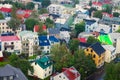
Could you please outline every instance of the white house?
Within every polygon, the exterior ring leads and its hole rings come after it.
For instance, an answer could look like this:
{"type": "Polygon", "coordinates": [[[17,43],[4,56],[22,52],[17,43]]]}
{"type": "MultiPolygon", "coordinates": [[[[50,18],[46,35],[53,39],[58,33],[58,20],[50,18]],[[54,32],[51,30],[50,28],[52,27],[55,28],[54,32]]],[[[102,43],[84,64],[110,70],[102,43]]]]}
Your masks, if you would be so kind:
{"type": "Polygon", "coordinates": [[[3,52],[4,51],[11,52],[15,52],[16,54],[20,54],[21,52],[21,48],[22,50],[21,45],[21,40],[17,37],[19,36],[0,36],[1,44],[1,51],[3,52]]]}
{"type": "Polygon", "coordinates": [[[70,35],[68,31],[60,31],[60,39],[64,40],[68,43],[70,39],[70,35]]]}
{"type": "Polygon", "coordinates": [[[52,4],[48,6],[47,9],[50,15],[51,14],[59,15],[63,14],[63,13],[65,9],[65,7],[61,5],[57,4],[52,4]]]}
{"type": "Polygon", "coordinates": [[[93,32],[93,28],[94,29],[98,27],[98,22],[95,20],[85,19],[85,32],[93,32]]]}
{"type": "Polygon", "coordinates": [[[53,70],[53,63],[48,56],[43,56],[33,62],[31,65],[32,66],[33,66],[34,71],[33,75],[29,74],[29,75],[34,76],[38,77],[36,78],[44,79],[52,74],[53,70]]]}
{"type": "Polygon", "coordinates": [[[116,44],[116,52],[115,50],[116,54],[120,54],[120,36],[118,39],[117,37],[116,44]]]}
{"type": "Polygon", "coordinates": [[[55,74],[52,76],[51,76],[50,80],[80,80],[81,76],[79,72],[73,67],[69,67],[71,68],[63,68],[62,72],[60,73],[55,74]]]}
{"type": "Polygon", "coordinates": [[[120,33],[109,33],[109,35],[113,43],[116,43],[117,39],[120,38],[120,33]]]}
{"type": "Polygon", "coordinates": [[[38,37],[37,33],[30,31],[22,31],[17,35],[20,37],[22,44],[22,53],[25,53],[29,56],[33,56],[36,52],[35,53],[36,49],[34,49],[34,47],[38,47],[39,44],[38,37]]]}
{"type": "MultiPolygon", "coordinates": [[[[8,28],[7,22],[10,20],[8,19],[2,19],[4,20],[0,20],[0,33],[6,33],[10,32],[13,33],[13,31],[9,26],[8,28]]],[[[20,27],[17,31],[16,29],[17,33],[21,31],[21,29],[20,27]]]]}
{"type": "Polygon", "coordinates": [[[108,62],[109,63],[116,58],[115,47],[112,45],[102,45],[105,50],[106,50],[105,55],[105,62],[108,62]]]}

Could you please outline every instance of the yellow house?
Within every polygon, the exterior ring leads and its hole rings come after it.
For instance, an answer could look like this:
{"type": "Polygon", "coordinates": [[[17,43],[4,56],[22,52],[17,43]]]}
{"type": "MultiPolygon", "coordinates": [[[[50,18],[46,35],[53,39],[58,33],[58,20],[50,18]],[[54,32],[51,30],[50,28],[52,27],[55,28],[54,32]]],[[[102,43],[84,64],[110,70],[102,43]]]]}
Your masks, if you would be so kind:
{"type": "Polygon", "coordinates": [[[99,68],[104,65],[105,53],[106,52],[104,48],[102,47],[100,43],[95,43],[93,44],[84,50],[84,51],[87,57],[87,55],[88,55],[92,56],[92,60],[93,59],[95,63],[97,68],[99,68]]]}

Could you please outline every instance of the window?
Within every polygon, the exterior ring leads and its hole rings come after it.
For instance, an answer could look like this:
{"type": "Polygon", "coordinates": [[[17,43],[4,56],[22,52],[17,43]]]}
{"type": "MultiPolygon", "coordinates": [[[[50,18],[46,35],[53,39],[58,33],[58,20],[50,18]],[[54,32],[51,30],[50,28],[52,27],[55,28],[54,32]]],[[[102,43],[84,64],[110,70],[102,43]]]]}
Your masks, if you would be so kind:
{"type": "Polygon", "coordinates": [[[49,71],[49,74],[51,74],[51,71],[49,71]]]}
{"type": "Polygon", "coordinates": [[[11,47],[12,51],[14,48],[15,47],[11,47]]]}
{"type": "Polygon", "coordinates": [[[99,59],[98,63],[100,63],[102,61],[99,59]]]}
{"type": "Polygon", "coordinates": [[[96,57],[94,53],[93,58],[95,58],[96,57]]]}
{"type": "Polygon", "coordinates": [[[13,80],[13,76],[10,76],[9,79],[12,80],[13,80]]]}
{"type": "Polygon", "coordinates": [[[93,52],[93,50],[90,51],[93,52]]]}
{"type": "Polygon", "coordinates": [[[46,48],[49,49],[49,46],[46,48]]]}
{"type": "Polygon", "coordinates": [[[46,74],[45,75],[46,77],[46,74]]]}
{"type": "Polygon", "coordinates": [[[49,69],[51,69],[51,66],[49,66],[49,69]]]}
{"type": "Polygon", "coordinates": [[[58,77],[61,78],[61,76],[58,77]]]}
{"type": "Polygon", "coordinates": [[[89,51],[89,49],[86,50],[89,51]]]}
{"type": "Polygon", "coordinates": [[[3,80],[7,80],[7,77],[4,77],[3,80]]]}
{"type": "Polygon", "coordinates": [[[41,47],[41,49],[44,49],[44,47],[41,47]]]}
{"type": "Polygon", "coordinates": [[[14,44],[12,41],[11,44],[14,44]]]}

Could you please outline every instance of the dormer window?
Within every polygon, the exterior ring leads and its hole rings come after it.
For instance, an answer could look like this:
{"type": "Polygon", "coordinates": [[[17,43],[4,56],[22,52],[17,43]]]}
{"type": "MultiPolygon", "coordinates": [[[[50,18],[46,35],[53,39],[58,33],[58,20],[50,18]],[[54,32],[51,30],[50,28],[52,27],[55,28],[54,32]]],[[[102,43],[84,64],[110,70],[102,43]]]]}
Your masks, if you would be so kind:
{"type": "Polygon", "coordinates": [[[47,62],[45,62],[44,65],[47,65],[47,62]]]}
{"type": "Polygon", "coordinates": [[[9,79],[12,80],[13,80],[13,76],[10,76],[9,79]]]}

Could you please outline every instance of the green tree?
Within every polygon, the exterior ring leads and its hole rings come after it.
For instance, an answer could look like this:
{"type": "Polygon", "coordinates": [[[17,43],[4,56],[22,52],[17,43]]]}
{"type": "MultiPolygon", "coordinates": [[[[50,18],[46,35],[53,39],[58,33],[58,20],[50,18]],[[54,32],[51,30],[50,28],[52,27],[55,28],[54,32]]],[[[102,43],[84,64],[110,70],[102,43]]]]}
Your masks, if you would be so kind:
{"type": "Polygon", "coordinates": [[[92,1],[90,1],[89,4],[89,6],[92,6],[92,1]]]}
{"type": "Polygon", "coordinates": [[[104,80],[120,80],[120,76],[118,75],[120,75],[119,71],[120,73],[120,68],[119,70],[120,66],[120,63],[115,63],[117,64],[114,63],[110,63],[105,66],[105,70],[106,74],[105,75],[104,80]]]}
{"type": "Polygon", "coordinates": [[[83,22],[75,24],[75,29],[76,35],[77,37],[79,33],[85,31],[85,22],[83,20],[83,22]]]}
{"type": "Polygon", "coordinates": [[[16,15],[17,8],[14,4],[12,7],[11,17],[13,18],[17,18],[16,15]]]}
{"type": "Polygon", "coordinates": [[[33,32],[34,25],[39,25],[39,22],[37,20],[33,19],[28,19],[25,21],[26,29],[28,30],[32,30],[33,32]]]}
{"type": "Polygon", "coordinates": [[[51,1],[49,0],[43,0],[41,5],[43,6],[41,7],[45,7],[44,8],[50,5],[51,1]]]}
{"type": "Polygon", "coordinates": [[[29,60],[21,59],[17,56],[17,55],[13,53],[9,58],[10,62],[11,65],[15,67],[20,68],[25,75],[27,76],[28,74],[28,70],[30,70],[33,74],[33,68],[28,61],[29,60]]]}
{"type": "Polygon", "coordinates": [[[69,41],[69,48],[72,54],[74,54],[74,51],[78,50],[79,44],[79,40],[73,39],[69,41]]]}
{"type": "Polygon", "coordinates": [[[13,31],[15,31],[19,28],[20,24],[20,20],[16,18],[11,18],[11,20],[7,22],[9,27],[13,29],[13,31]]]}
{"type": "Polygon", "coordinates": [[[115,17],[119,17],[120,14],[118,12],[114,12],[113,15],[115,17]]]}
{"type": "Polygon", "coordinates": [[[25,9],[25,5],[21,3],[17,2],[13,3],[13,5],[18,9],[25,9]]]}
{"type": "Polygon", "coordinates": [[[27,2],[26,9],[28,9],[33,10],[34,8],[34,3],[33,2],[29,2],[28,4],[27,2]]]}
{"type": "Polygon", "coordinates": [[[40,9],[38,13],[41,14],[48,13],[47,9],[45,8],[41,8],[43,9],[40,9]]]}
{"type": "Polygon", "coordinates": [[[53,28],[54,26],[54,21],[49,18],[47,18],[45,22],[45,24],[47,27],[48,28],[53,28]]]}
{"type": "Polygon", "coordinates": [[[51,49],[51,55],[52,59],[55,63],[54,66],[55,70],[60,72],[63,67],[68,67],[67,62],[68,64],[68,56],[69,54],[67,48],[65,44],[61,44],[63,45],[54,45],[51,49]]]}
{"type": "Polygon", "coordinates": [[[93,17],[100,18],[101,20],[102,16],[102,11],[98,10],[99,11],[95,11],[93,15],[93,17]]]}
{"type": "Polygon", "coordinates": [[[106,5],[106,8],[102,11],[105,12],[106,12],[110,14],[112,13],[112,6],[110,5],[106,5]]]}
{"type": "Polygon", "coordinates": [[[0,19],[4,19],[4,17],[2,13],[0,11],[0,19]]]}
{"type": "Polygon", "coordinates": [[[100,41],[94,37],[93,36],[89,36],[87,40],[87,43],[91,43],[90,44],[98,42],[100,43],[100,41]]]}

